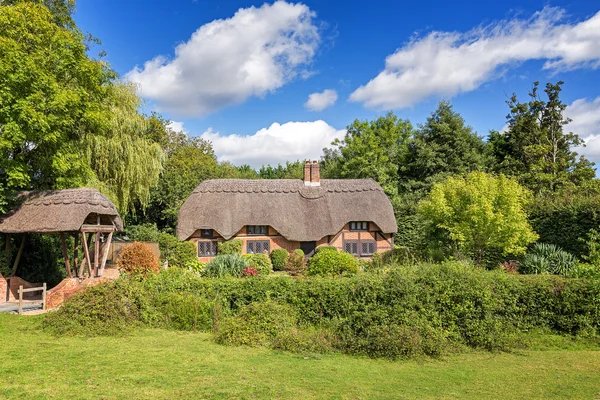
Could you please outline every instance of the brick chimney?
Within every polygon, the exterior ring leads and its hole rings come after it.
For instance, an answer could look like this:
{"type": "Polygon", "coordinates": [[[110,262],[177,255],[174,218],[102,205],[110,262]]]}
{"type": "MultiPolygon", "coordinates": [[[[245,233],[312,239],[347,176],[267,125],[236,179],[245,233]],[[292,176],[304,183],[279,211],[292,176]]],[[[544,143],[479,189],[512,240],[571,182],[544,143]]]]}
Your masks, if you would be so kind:
{"type": "Polygon", "coordinates": [[[315,160],[314,160],[311,166],[311,185],[314,186],[320,186],[320,164],[315,160]]]}
{"type": "Polygon", "coordinates": [[[304,170],[304,179],[303,179],[306,186],[310,186],[311,178],[311,162],[308,160],[305,161],[304,170]]]}

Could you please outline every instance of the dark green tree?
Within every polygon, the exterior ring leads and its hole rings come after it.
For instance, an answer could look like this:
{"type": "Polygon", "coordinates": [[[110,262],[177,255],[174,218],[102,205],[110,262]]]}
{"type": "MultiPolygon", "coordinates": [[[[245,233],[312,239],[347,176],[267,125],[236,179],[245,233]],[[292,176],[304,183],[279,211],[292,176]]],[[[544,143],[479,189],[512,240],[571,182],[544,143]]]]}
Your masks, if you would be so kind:
{"type": "Polygon", "coordinates": [[[544,90],[547,100],[541,98],[538,90],[539,82],[535,82],[529,94],[529,101],[521,104],[514,93],[507,103],[511,111],[507,116],[508,129],[504,133],[492,132],[489,141],[492,153],[495,159],[495,169],[500,172],[517,177],[522,183],[537,193],[545,190],[554,191],[568,182],[579,184],[594,178],[595,174],[592,163],[583,156],[579,157],[574,147],[584,144],[576,133],[564,132],[564,128],[571,120],[563,115],[567,106],[560,99],[563,82],[559,81],[555,84],[547,83],[544,90]]]}
{"type": "Polygon", "coordinates": [[[428,190],[434,182],[439,181],[450,175],[463,175],[471,171],[486,170],[489,162],[485,143],[453,108],[450,102],[443,101],[438,104],[438,108],[428,117],[426,123],[417,130],[400,167],[400,192],[410,192],[428,190]]]}

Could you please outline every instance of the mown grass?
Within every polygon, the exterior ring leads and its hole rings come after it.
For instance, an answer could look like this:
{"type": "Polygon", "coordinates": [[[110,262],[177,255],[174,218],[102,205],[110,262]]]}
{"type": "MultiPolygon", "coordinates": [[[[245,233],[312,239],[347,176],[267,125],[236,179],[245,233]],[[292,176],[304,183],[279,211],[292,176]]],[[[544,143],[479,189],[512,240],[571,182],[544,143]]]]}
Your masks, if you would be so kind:
{"type": "Polygon", "coordinates": [[[472,399],[495,398],[526,399],[578,398],[585,399],[600,398],[600,347],[597,341],[572,340],[559,336],[534,337],[538,349],[509,353],[476,352],[449,357],[441,360],[401,361],[394,362],[339,355],[298,355],[257,348],[219,346],[211,341],[210,334],[148,329],[123,337],[54,337],[40,330],[40,317],[0,315],[0,346],[2,350],[0,376],[0,398],[114,399],[237,398],[319,398],[369,399],[376,398],[472,399]]]}

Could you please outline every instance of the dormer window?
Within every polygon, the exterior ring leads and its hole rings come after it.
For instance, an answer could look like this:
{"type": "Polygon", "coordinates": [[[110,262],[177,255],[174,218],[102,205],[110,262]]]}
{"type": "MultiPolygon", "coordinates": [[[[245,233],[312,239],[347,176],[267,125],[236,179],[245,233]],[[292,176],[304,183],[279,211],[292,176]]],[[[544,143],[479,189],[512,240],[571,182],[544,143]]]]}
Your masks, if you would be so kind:
{"type": "Polygon", "coordinates": [[[211,229],[201,229],[200,231],[201,237],[208,238],[212,238],[213,236],[213,230],[211,229]]]}
{"type": "Polygon", "coordinates": [[[355,222],[350,222],[349,226],[351,231],[368,231],[368,226],[369,226],[368,222],[364,221],[353,221],[355,222]]]}
{"type": "Polygon", "coordinates": [[[250,235],[267,235],[268,233],[268,226],[266,225],[248,225],[247,228],[247,234],[250,235]]]}

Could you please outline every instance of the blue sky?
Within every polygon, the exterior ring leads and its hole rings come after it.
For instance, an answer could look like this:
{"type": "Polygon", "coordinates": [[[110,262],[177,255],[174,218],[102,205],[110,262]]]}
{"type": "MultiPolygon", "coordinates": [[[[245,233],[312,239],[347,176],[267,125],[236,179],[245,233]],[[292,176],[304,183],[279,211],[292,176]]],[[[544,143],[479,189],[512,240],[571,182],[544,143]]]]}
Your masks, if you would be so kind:
{"type": "Polygon", "coordinates": [[[238,164],[247,163],[253,165],[319,157],[322,148],[344,133],[344,128],[355,119],[372,119],[390,110],[416,124],[423,122],[440,99],[449,99],[465,119],[482,137],[491,129],[503,129],[508,109],[504,101],[514,92],[524,100],[532,82],[564,81],[563,101],[570,105],[566,113],[575,120],[569,128],[587,139],[588,147],[582,151],[595,161],[600,161],[600,5],[593,1],[456,1],[452,2],[434,1],[407,2],[389,1],[352,2],[335,0],[294,2],[212,1],[200,0],[146,1],[78,1],[75,19],[81,29],[98,37],[110,63],[124,79],[137,83],[147,109],[160,112],[189,134],[211,139],[218,157],[238,164]]]}

